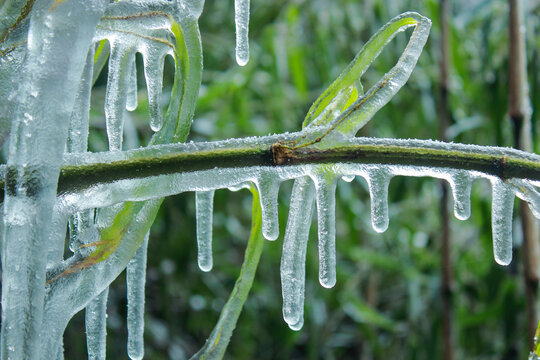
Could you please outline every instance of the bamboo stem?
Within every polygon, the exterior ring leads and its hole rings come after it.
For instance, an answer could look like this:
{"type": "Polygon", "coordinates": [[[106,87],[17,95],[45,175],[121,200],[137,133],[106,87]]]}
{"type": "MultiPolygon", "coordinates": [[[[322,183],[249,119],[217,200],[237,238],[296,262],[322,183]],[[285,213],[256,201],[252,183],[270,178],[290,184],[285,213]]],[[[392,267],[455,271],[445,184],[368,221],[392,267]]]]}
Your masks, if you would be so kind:
{"type": "MultiPolygon", "coordinates": [[[[516,148],[526,151],[532,151],[531,118],[527,74],[525,39],[525,28],[523,6],[522,0],[509,0],[509,24],[509,115],[514,127],[514,143],[516,148]]],[[[533,340],[537,324],[537,293],[539,281],[540,251],[538,245],[538,224],[525,202],[521,201],[519,209],[523,235],[523,260],[524,268],[523,272],[526,296],[528,329],[528,340],[530,348],[535,344],[533,340]]]]}

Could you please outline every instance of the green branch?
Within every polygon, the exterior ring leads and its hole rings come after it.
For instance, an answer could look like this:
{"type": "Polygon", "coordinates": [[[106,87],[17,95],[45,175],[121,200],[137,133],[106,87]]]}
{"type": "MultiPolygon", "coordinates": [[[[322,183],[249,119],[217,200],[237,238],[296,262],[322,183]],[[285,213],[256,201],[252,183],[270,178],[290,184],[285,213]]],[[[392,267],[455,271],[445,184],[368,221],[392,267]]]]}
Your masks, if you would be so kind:
{"type": "MultiPolygon", "coordinates": [[[[285,145],[302,133],[296,133],[286,138],[282,136],[222,142],[157,146],[116,154],[87,154],[85,163],[78,165],[77,154],[71,165],[62,166],[58,186],[58,194],[66,194],[81,191],[97,184],[106,184],[125,179],[139,179],[162,175],[185,173],[214,169],[226,169],[262,166],[289,167],[287,166],[329,163],[347,163],[422,166],[432,168],[446,168],[475,171],[505,179],[516,178],[540,181],[540,156],[506,148],[488,147],[418,140],[412,141],[358,138],[351,141],[336,144],[332,147],[309,147],[295,148],[285,145]]],[[[7,169],[8,191],[10,191],[10,178],[14,178],[15,170],[7,169]]]]}

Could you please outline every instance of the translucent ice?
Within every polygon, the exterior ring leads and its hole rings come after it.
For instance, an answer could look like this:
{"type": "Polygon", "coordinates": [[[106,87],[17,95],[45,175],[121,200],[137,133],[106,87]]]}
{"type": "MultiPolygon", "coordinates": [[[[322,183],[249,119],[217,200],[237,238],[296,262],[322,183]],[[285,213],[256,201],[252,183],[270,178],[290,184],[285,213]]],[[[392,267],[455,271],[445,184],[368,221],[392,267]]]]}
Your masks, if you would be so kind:
{"type": "Polygon", "coordinates": [[[197,233],[198,255],[198,264],[200,269],[206,272],[211,270],[213,266],[212,249],[212,227],[214,190],[209,191],[202,191],[196,192],[196,211],[197,233]]]}
{"type": "Polygon", "coordinates": [[[283,315],[284,319],[292,329],[299,330],[303,323],[304,300],[305,294],[305,273],[306,251],[312,217],[315,190],[312,182],[309,178],[305,177],[296,180],[293,187],[290,204],[289,216],[285,233],[283,247],[280,270],[281,276],[283,304],[283,315]]]}
{"type": "Polygon", "coordinates": [[[144,354],[144,341],[143,337],[144,331],[144,311],[147,252],[149,233],[147,233],[140,247],[137,251],[133,259],[129,262],[126,270],[127,292],[127,319],[128,341],[127,349],[129,358],[139,360],[143,358],[144,354]]]}
{"type": "Polygon", "coordinates": [[[495,261],[502,265],[508,265],[512,259],[512,220],[514,201],[514,193],[511,187],[498,178],[492,178],[492,225],[493,247],[495,261]]]}
{"type": "Polygon", "coordinates": [[[106,357],[106,324],[107,314],[106,314],[108,295],[108,287],[104,291],[90,302],[86,309],[85,316],[87,346],[88,356],[89,360],[104,360],[106,357]]]}
{"type": "Polygon", "coordinates": [[[148,103],[150,115],[150,125],[153,131],[160,131],[162,124],[161,97],[162,90],[163,66],[165,54],[158,56],[144,56],[144,69],[148,95],[148,103]]]}
{"type": "Polygon", "coordinates": [[[258,176],[255,182],[256,183],[260,198],[263,222],[262,227],[262,232],[264,237],[269,240],[276,240],[279,235],[278,210],[277,198],[279,189],[279,178],[271,172],[265,171],[258,176]]]}
{"type": "Polygon", "coordinates": [[[248,39],[249,23],[250,0],[235,0],[235,13],[236,35],[236,60],[238,65],[242,66],[246,65],[249,60],[249,37],[248,39]]]}
{"type": "Polygon", "coordinates": [[[129,111],[134,111],[137,107],[137,101],[138,103],[137,94],[137,75],[136,70],[135,53],[130,59],[128,59],[126,74],[127,74],[126,85],[127,90],[126,109],[129,111]]]}
{"type": "Polygon", "coordinates": [[[336,282],[336,260],[335,237],[335,192],[337,180],[337,176],[331,173],[322,173],[314,177],[316,190],[318,222],[319,274],[319,280],[322,286],[329,288],[333,287],[336,282]]]}
{"type": "Polygon", "coordinates": [[[388,207],[388,188],[392,175],[383,166],[379,169],[373,169],[368,172],[367,180],[370,194],[371,204],[371,222],[374,230],[380,233],[384,232],[388,227],[389,222],[388,207]]]}
{"type": "Polygon", "coordinates": [[[471,211],[470,197],[473,179],[466,171],[457,171],[451,175],[450,185],[453,191],[454,205],[454,213],[456,217],[461,220],[465,220],[470,217],[471,211]]]}
{"type": "Polygon", "coordinates": [[[109,143],[109,151],[121,150],[122,146],[123,130],[124,114],[127,104],[128,90],[127,92],[128,67],[127,65],[129,60],[133,55],[133,50],[127,48],[120,42],[111,42],[111,52],[109,60],[108,76],[105,100],[105,107],[106,125],[109,143]]]}

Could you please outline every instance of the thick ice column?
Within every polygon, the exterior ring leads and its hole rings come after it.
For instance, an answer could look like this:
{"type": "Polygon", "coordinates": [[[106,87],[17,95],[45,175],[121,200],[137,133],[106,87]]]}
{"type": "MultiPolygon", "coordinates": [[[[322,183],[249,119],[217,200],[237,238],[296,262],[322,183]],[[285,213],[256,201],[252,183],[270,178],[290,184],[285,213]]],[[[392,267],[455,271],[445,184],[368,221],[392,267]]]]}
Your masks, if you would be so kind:
{"type": "Polygon", "coordinates": [[[280,271],[281,275],[283,306],[283,317],[291,329],[296,330],[302,329],[303,321],[304,302],[305,294],[305,266],[307,245],[311,223],[315,196],[315,190],[312,182],[308,177],[295,180],[291,197],[289,216],[285,233],[284,240],[280,271]]]}
{"type": "Polygon", "coordinates": [[[53,7],[53,0],[35,2],[32,12],[27,45],[27,54],[18,95],[18,110],[13,120],[8,158],[7,190],[4,205],[4,223],[2,275],[2,359],[37,359],[41,356],[40,348],[42,331],[41,326],[44,302],[46,255],[52,214],[55,201],[57,179],[64,151],[71,112],[88,51],[96,25],[104,11],[107,0],[90,1],[66,0],[53,7]]]}

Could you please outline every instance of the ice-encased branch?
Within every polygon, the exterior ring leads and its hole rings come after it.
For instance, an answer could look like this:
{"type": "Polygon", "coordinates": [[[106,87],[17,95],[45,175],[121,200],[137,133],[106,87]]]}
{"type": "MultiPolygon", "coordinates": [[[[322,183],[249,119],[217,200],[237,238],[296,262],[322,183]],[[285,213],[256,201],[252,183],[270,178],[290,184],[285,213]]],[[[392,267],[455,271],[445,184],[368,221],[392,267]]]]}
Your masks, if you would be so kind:
{"type": "MultiPolygon", "coordinates": [[[[127,200],[141,200],[170,194],[148,193],[127,195],[133,188],[153,178],[160,178],[164,175],[186,176],[190,173],[203,171],[219,173],[221,170],[260,167],[274,167],[277,174],[283,169],[306,165],[328,163],[344,163],[416,166],[474,171],[498,177],[503,180],[514,178],[540,181],[540,156],[509,148],[448,143],[428,140],[414,140],[359,138],[338,142],[329,147],[324,146],[299,148],[288,147],[286,143],[302,136],[302,132],[292,134],[222,141],[154,146],[118,153],[97,153],[81,155],[67,155],[65,164],[62,168],[58,186],[59,195],[67,198],[78,193],[101,191],[110,191],[122,181],[127,181],[131,183],[130,189],[125,191],[127,200]]],[[[232,186],[229,180],[220,185],[220,178],[206,186],[196,182],[189,187],[181,187],[178,191],[190,191],[232,186]]],[[[239,174],[238,183],[248,180],[239,174]]]]}
{"type": "Polygon", "coordinates": [[[470,145],[424,140],[409,140],[366,138],[356,138],[334,143],[330,146],[320,145],[295,149],[285,145],[305,135],[305,131],[299,133],[213,142],[161,145],[122,152],[104,153],[68,154],[62,167],[58,185],[58,193],[65,207],[71,211],[108,205],[123,201],[141,201],[187,191],[197,191],[223,188],[254,180],[254,173],[263,167],[275,172],[275,176],[283,180],[306,175],[312,165],[328,163],[359,164],[373,164],[473,171],[505,180],[514,178],[536,181],[540,181],[540,156],[510,148],[470,145]],[[190,181],[193,176],[200,176],[203,172],[207,174],[204,181],[190,181]]]}

